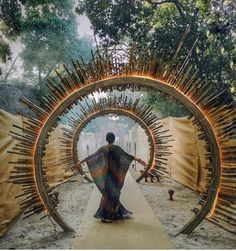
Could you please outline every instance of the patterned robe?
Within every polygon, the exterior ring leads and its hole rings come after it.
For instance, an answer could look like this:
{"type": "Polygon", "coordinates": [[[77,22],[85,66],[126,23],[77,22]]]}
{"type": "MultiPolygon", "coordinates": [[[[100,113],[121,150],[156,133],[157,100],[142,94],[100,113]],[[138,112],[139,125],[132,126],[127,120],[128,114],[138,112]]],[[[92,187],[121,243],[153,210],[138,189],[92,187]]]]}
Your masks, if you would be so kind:
{"type": "Polygon", "coordinates": [[[128,154],[120,147],[116,145],[108,145],[100,148],[93,154],[88,157],[84,160],[87,164],[94,182],[98,188],[102,195],[101,201],[98,209],[94,216],[95,218],[112,219],[110,220],[120,219],[124,218],[127,213],[131,213],[123,207],[119,200],[121,192],[128,169],[130,165],[134,158],[134,156],[128,154]]]}

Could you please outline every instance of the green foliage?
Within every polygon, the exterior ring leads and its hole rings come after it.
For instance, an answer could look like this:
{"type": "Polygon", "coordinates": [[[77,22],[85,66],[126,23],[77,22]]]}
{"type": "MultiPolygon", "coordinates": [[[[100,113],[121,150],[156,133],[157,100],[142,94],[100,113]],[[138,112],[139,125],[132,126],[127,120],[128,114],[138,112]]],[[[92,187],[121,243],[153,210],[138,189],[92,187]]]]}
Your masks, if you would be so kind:
{"type": "Polygon", "coordinates": [[[0,60],[4,63],[11,59],[11,51],[9,43],[9,40],[13,40],[20,34],[21,28],[20,22],[21,16],[21,1],[15,0],[0,0],[0,60]]]}
{"type": "Polygon", "coordinates": [[[0,39],[0,60],[4,63],[6,63],[9,58],[10,60],[11,54],[11,52],[9,44],[8,44],[2,39],[0,39]]]}
{"type": "Polygon", "coordinates": [[[39,1],[36,0],[26,4],[26,16],[22,23],[22,31],[21,38],[25,46],[25,47],[21,54],[24,64],[25,76],[36,84],[41,88],[43,88],[45,80],[57,66],[63,63],[68,63],[72,59],[76,59],[80,56],[85,56],[85,59],[88,59],[88,52],[93,48],[91,39],[85,38],[83,39],[78,36],[76,19],[73,11],[72,0],[61,1],[63,0],[39,1]]]}
{"type": "MultiPolygon", "coordinates": [[[[73,11],[73,0],[29,0],[2,0],[0,7],[0,32],[8,39],[16,39],[19,35],[25,46],[21,56],[24,62],[24,67],[27,76],[31,73],[32,77],[37,72],[39,78],[35,81],[39,83],[42,79],[39,76],[47,75],[51,68],[53,66],[79,57],[85,55],[85,59],[89,60],[88,51],[93,48],[91,39],[86,38],[80,39],[78,35],[76,17],[73,11]]],[[[4,62],[10,57],[11,53],[9,45],[7,41],[0,37],[0,54],[1,58],[4,62]]]]}
{"type": "Polygon", "coordinates": [[[0,0],[0,19],[1,23],[0,24],[1,30],[4,35],[9,38],[15,37],[20,34],[21,28],[20,22],[21,18],[21,4],[25,1],[13,0],[0,0]]]}
{"type": "MultiPolygon", "coordinates": [[[[222,102],[228,103],[232,103],[232,96],[229,89],[234,90],[236,75],[236,67],[235,63],[236,59],[236,28],[235,24],[236,16],[236,1],[218,1],[214,0],[210,1],[200,0],[193,1],[189,0],[162,1],[148,0],[144,1],[138,0],[125,1],[125,0],[106,1],[98,0],[80,0],[79,5],[78,12],[87,14],[93,26],[95,32],[99,37],[102,45],[107,44],[109,45],[135,41],[139,46],[149,46],[152,48],[157,48],[159,60],[170,62],[186,28],[189,27],[189,32],[179,53],[179,61],[183,61],[191,50],[195,41],[197,40],[196,46],[192,49],[191,62],[196,70],[198,69],[199,75],[205,79],[212,87],[212,92],[217,92],[227,89],[224,95],[222,95],[222,102]]],[[[163,114],[164,108],[169,109],[171,103],[168,99],[164,99],[157,95],[157,100],[160,104],[155,103],[155,107],[160,109],[163,114]]],[[[155,97],[152,94],[148,100],[154,101],[155,97]]],[[[178,115],[178,107],[175,112],[173,104],[173,113],[178,115]]]]}
{"type": "Polygon", "coordinates": [[[177,104],[176,100],[175,100],[171,97],[163,94],[160,92],[156,91],[155,93],[151,92],[145,94],[143,101],[145,103],[152,106],[154,110],[159,116],[160,119],[170,116],[174,117],[178,117],[187,116],[188,114],[188,112],[184,106],[180,104],[177,104]]]}
{"type": "Polygon", "coordinates": [[[142,9],[143,4],[139,1],[129,0],[120,0],[116,1],[108,0],[80,0],[78,2],[77,13],[79,14],[86,13],[92,24],[95,32],[100,38],[103,44],[117,44],[122,41],[123,38],[126,37],[132,38],[132,40],[145,40],[145,36],[146,30],[150,29],[152,25],[151,18],[152,9],[148,8],[142,9]]]}

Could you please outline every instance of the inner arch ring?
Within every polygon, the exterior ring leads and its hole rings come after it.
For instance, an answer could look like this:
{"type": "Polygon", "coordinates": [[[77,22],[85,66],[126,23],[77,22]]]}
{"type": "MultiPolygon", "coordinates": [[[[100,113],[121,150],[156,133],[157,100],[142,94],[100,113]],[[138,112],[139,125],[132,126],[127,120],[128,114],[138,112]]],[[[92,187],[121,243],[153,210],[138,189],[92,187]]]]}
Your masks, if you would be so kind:
{"type": "Polygon", "coordinates": [[[76,163],[78,159],[77,152],[77,143],[81,132],[86,125],[88,123],[95,118],[102,115],[113,114],[118,114],[125,115],[139,123],[139,124],[145,131],[148,137],[150,144],[150,154],[148,166],[138,179],[138,180],[142,179],[145,175],[153,166],[153,161],[155,154],[155,150],[154,152],[155,146],[155,141],[153,137],[152,133],[149,128],[146,124],[145,122],[132,112],[131,112],[126,109],[109,108],[105,108],[104,110],[97,111],[91,114],[82,121],[78,126],[74,134],[72,144],[72,151],[73,155],[72,157],[75,163],[76,163]]]}
{"type": "Polygon", "coordinates": [[[41,167],[42,149],[43,144],[48,132],[57,118],[59,116],[63,113],[64,109],[70,105],[81,96],[85,96],[87,93],[95,91],[102,88],[123,85],[130,84],[134,84],[157,89],[173,97],[183,103],[190,112],[195,116],[205,132],[208,138],[212,156],[212,181],[208,190],[208,195],[206,200],[202,207],[185,226],[181,229],[179,233],[191,233],[209,213],[213,205],[217,195],[217,191],[220,183],[221,165],[219,147],[213,128],[201,109],[184,94],[167,83],[145,76],[130,75],[128,76],[120,76],[112,77],[94,82],[77,89],[67,96],[52,112],[45,122],[39,133],[35,144],[34,155],[34,171],[37,188],[46,208],[55,221],[65,230],[74,230],[65,223],[54,207],[51,204],[45,187],[44,186],[42,171],[41,167]]]}

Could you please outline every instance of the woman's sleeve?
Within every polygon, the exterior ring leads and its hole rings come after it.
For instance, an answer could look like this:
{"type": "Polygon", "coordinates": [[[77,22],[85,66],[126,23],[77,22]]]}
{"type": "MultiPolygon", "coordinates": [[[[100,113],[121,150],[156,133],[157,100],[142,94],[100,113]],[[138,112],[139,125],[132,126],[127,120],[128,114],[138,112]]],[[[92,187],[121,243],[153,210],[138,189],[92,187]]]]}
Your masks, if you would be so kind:
{"type": "Polygon", "coordinates": [[[129,154],[126,152],[120,147],[119,147],[120,163],[121,167],[122,166],[121,168],[125,170],[129,170],[128,169],[131,163],[134,159],[135,158],[134,156],[129,154]]]}
{"type": "Polygon", "coordinates": [[[125,151],[121,148],[120,147],[121,155],[122,155],[130,161],[132,161],[136,158],[132,155],[131,155],[125,151]]]}

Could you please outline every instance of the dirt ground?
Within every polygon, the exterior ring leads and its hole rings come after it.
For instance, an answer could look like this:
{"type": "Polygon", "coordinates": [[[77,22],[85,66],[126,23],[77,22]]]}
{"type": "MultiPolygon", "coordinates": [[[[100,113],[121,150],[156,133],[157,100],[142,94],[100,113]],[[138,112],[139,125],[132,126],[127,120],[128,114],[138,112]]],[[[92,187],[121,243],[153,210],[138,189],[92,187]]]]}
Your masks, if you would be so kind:
{"type": "MultiPolygon", "coordinates": [[[[198,198],[198,194],[182,185],[169,179],[166,179],[160,183],[155,182],[155,183],[141,181],[139,184],[140,189],[142,190],[145,197],[151,206],[154,212],[168,233],[171,240],[177,249],[236,249],[236,236],[223,230],[211,223],[205,220],[189,235],[185,235],[181,234],[176,236],[175,235],[195,214],[190,210],[197,206],[198,198]],[[175,192],[173,197],[175,201],[170,201],[168,192],[172,188],[175,192]]],[[[131,171],[133,176],[137,177],[138,172],[131,171]]]]}
{"type": "MultiPolygon", "coordinates": [[[[198,195],[189,189],[171,180],[166,180],[161,183],[147,183],[142,180],[138,187],[143,191],[145,197],[150,204],[154,212],[161,222],[168,233],[172,242],[173,242],[177,249],[236,249],[236,240],[235,236],[206,221],[196,228],[193,233],[189,235],[182,235],[174,236],[178,231],[194,214],[190,211],[197,203],[198,195]],[[174,201],[169,201],[168,189],[173,189],[175,192],[174,197],[174,201]]],[[[46,217],[41,221],[39,215],[25,220],[20,218],[5,236],[0,239],[0,249],[70,249],[75,237],[75,233],[65,233],[58,226],[54,227],[46,217]]],[[[60,203],[58,210],[67,223],[72,226],[75,230],[78,229],[88,202],[94,184],[82,183],[80,178],[76,177],[70,182],[58,187],[60,203]]],[[[138,172],[132,171],[133,176],[137,176],[138,172]]]]}
{"type": "MultiPolygon", "coordinates": [[[[21,216],[7,234],[0,239],[0,249],[70,249],[75,237],[75,233],[67,233],[62,230],[59,226],[55,225],[55,229],[53,225],[47,218],[40,220],[41,216],[33,215],[35,216],[23,220],[21,216]]],[[[71,182],[66,183],[55,189],[59,192],[59,197],[60,203],[58,207],[58,211],[65,221],[76,230],[77,230],[82,219],[93,187],[93,184],[85,182],[83,184],[79,176],[77,176],[71,180],[71,182]]]]}

